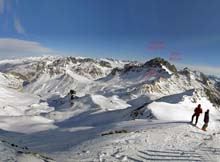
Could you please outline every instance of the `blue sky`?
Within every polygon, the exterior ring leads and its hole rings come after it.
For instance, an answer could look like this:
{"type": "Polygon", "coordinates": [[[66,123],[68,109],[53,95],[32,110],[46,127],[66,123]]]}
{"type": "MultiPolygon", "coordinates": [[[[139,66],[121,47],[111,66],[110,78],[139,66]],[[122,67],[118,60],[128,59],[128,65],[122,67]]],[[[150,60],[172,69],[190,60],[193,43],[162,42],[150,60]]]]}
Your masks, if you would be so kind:
{"type": "Polygon", "coordinates": [[[96,57],[111,57],[119,59],[144,61],[153,57],[160,56],[169,59],[171,52],[178,52],[181,59],[173,62],[182,66],[189,66],[201,69],[205,72],[220,75],[220,66],[219,62],[220,58],[220,12],[219,8],[220,4],[220,0],[214,0],[210,1],[204,0],[110,0],[0,0],[0,58],[35,56],[46,54],[51,54],[96,57]],[[158,49],[152,50],[147,47],[152,46],[159,46],[152,43],[156,41],[163,42],[164,49],[158,49]]]}

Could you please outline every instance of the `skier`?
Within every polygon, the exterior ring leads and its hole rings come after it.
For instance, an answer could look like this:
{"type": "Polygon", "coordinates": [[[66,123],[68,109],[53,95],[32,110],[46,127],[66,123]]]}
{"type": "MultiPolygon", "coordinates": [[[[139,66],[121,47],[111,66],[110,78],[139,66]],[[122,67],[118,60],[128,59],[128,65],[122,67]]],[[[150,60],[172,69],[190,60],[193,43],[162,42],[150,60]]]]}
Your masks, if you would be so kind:
{"type": "Polygon", "coordinates": [[[208,126],[209,118],[209,109],[205,112],[204,119],[204,124],[202,128],[203,131],[207,131],[206,130],[208,126]]]}
{"type": "Polygon", "coordinates": [[[201,104],[200,103],[197,107],[197,108],[194,109],[194,114],[192,116],[191,123],[193,123],[193,120],[196,115],[196,121],[194,125],[196,126],[200,115],[202,112],[201,104]]]}

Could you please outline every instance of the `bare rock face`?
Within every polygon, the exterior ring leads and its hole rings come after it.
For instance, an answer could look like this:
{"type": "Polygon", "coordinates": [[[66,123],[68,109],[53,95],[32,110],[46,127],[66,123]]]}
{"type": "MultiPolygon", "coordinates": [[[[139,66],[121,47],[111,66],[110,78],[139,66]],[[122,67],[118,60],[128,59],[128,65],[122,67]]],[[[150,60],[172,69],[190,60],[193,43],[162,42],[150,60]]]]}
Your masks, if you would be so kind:
{"type": "Polygon", "coordinates": [[[112,68],[111,64],[109,62],[103,61],[101,61],[99,62],[100,66],[111,68],[112,68]]]}
{"type": "Polygon", "coordinates": [[[111,76],[112,74],[113,76],[122,71],[122,69],[120,69],[118,67],[114,68],[111,72],[111,76]]]}
{"type": "Polygon", "coordinates": [[[180,74],[182,74],[188,77],[190,77],[190,69],[187,67],[185,67],[181,72],[180,70],[180,74]]]}
{"type": "Polygon", "coordinates": [[[135,69],[140,68],[140,66],[137,66],[139,65],[132,63],[128,63],[130,64],[125,64],[124,67],[124,71],[125,73],[129,71],[131,71],[135,69]]]}
{"type": "Polygon", "coordinates": [[[217,107],[220,106],[220,93],[218,93],[214,90],[209,88],[204,88],[204,91],[206,95],[212,104],[217,107]]]}
{"type": "Polygon", "coordinates": [[[217,82],[215,86],[216,86],[216,88],[220,93],[220,82],[217,82]]]}
{"type": "Polygon", "coordinates": [[[208,85],[209,81],[208,83],[209,80],[207,76],[205,74],[201,73],[200,72],[200,76],[203,84],[208,85]]]}

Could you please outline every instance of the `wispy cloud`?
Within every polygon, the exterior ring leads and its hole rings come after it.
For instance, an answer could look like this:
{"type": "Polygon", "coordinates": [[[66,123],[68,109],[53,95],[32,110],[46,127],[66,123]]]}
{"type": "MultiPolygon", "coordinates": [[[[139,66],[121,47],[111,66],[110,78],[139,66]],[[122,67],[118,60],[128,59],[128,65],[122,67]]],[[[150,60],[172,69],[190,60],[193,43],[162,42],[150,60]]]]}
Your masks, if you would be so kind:
{"type": "Polygon", "coordinates": [[[25,31],[22,25],[21,24],[21,23],[18,17],[15,16],[14,19],[14,27],[17,33],[21,34],[25,34],[25,31]]]}
{"type": "Polygon", "coordinates": [[[0,0],[0,14],[3,14],[5,9],[5,0],[0,0]]]}
{"type": "Polygon", "coordinates": [[[1,24],[0,25],[5,26],[3,25],[7,25],[7,28],[14,28],[15,32],[19,34],[25,34],[25,31],[23,26],[18,15],[16,10],[19,3],[19,0],[15,0],[15,3],[13,3],[13,0],[0,0],[0,15],[6,16],[7,21],[11,21],[13,22],[13,26],[9,25],[9,23],[4,23],[4,22],[1,24]],[[16,5],[13,5],[14,4],[16,5]],[[3,15],[4,14],[6,15],[3,15]]]}
{"type": "Polygon", "coordinates": [[[204,73],[210,75],[215,75],[220,77],[220,67],[217,67],[205,65],[197,65],[183,64],[179,63],[175,65],[180,68],[182,68],[187,67],[193,70],[196,70],[204,73]]]}
{"type": "Polygon", "coordinates": [[[4,59],[5,58],[11,58],[16,56],[16,58],[23,57],[33,56],[37,56],[48,55],[57,54],[53,49],[46,47],[41,44],[37,42],[31,41],[22,40],[18,39],[6,38],[0,38],[0,58],[4,59]]]}

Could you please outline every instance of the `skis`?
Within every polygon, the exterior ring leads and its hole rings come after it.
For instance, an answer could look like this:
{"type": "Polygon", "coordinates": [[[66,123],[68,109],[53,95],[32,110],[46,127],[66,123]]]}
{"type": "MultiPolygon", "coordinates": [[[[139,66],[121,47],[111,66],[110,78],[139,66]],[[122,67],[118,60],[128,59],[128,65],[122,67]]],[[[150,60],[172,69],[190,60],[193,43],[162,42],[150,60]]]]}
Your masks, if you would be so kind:
{"type": "Polygon", "coordinates": [[[201,129],[201,130],[206,131],[207,131],[206,128],[207,130],[208,124],[206,122],[201,129]]]}
{"type": "Polygon", "coordinates": [[[194,124],[190,122],[189,123],[189,124],[203,131],[208,131],[206,130],[207,126],[204,127],[204,126],[201,128],[200,128],[194,124]]]}

